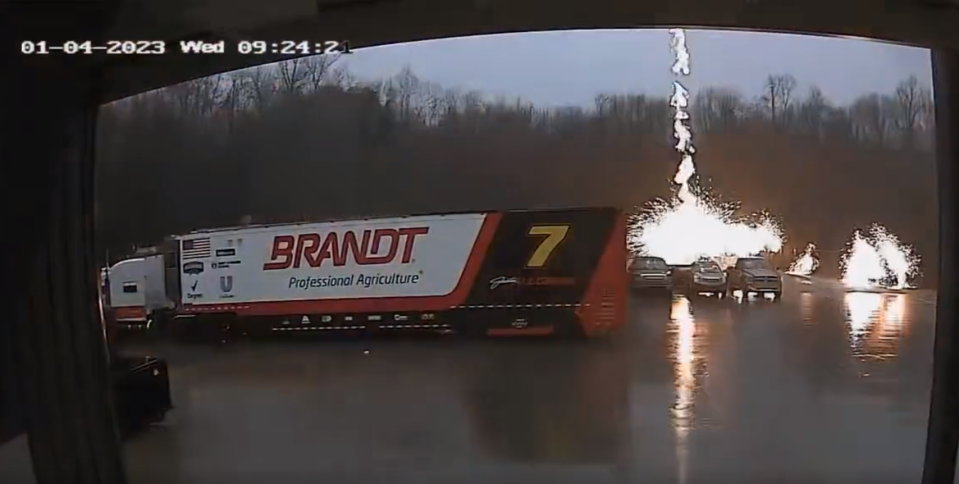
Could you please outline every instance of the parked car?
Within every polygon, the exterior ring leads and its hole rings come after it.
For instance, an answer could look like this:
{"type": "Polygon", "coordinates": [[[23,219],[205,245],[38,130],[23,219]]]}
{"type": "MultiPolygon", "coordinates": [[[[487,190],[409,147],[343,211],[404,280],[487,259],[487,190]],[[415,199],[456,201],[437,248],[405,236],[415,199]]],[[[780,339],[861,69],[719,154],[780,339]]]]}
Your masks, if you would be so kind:
{"type": "Polygon", "coordinates": [[[691,277],[688,278],[686,287],[688,294],[695,296],[701,294],[714,294],[721,298],[727,294],[728,290],[727,275],[715,260],[704,259],[693,264],[691,268],[691,277]]]}
{"type": "Polygon", "coordinates": [[[673,286],[672,275],[672,271],[664,259],[658,257],[644,256],[634,258],[630,267],[630,271],[632,278],[632,287],[641,290],[656,290],[671,291],[673,286]]]}
{"type": "Polygon", "coordinates": [[[728,287],[729,292],[738,290],[748,293],[773,294],[776,300],[780,300],[782,295],[782,277],[763,257],[745,257],[738,258],[734,266],[727,271],[728,287]]]}

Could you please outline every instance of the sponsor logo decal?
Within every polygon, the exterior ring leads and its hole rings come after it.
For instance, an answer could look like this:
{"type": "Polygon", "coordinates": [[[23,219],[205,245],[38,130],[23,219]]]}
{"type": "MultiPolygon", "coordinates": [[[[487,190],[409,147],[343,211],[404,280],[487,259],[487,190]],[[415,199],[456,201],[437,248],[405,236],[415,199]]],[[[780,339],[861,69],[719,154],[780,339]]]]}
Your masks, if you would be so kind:
{"type": "Polygon", "coordinates": [[[399,256],[402,264],[412,263],[417,237],[428,235],[429,227],[390,228],[358,231],[329,232],[325,234],[315,233],[303,233],[296,235],[279,235],[274,237],[269,261],[262,266],[264,271],[305,267],[320,268],[328,259],[335,267],[342,267],[352,262],[358,265],[379,265],[391,263],[399,256]]]}
{"type": "Polygon", "coordinates": [[[194,280],[190,287],[190,291],[187,295],[187,299],[192,299],[190,300],[198,299],[203,297],[203,293],[196,293],[197,287],[200,280],[194,280]]]}
{"type": "Polygon", "coordinates": [[[189,262],[183,264],[183,272],[187,274],[194,275],[201,274],[204,270],[204,266],[203,262],[189,262]]]}
{"type": "Polygon", "coordinates": [[[568,286],[575,285],[576,281],[574,277],[526,277],[500,276],[494,278],[489,281],[489,285],[490,290],[494,290],[500,287],[507,286],[522,286],[526,287],[543,286],[568,286]]]}
{"type": "Polygon", "coordinates": [[[513,277],[500,276],[490,280],[490,290],[493,290],[503,285],[514,284],[519,284],[519,278],[513,277]]]}
{"type": "Polygon", "coordinates": [[[215,252],[216,257],[231,257],[236,256],[236,249],[232,248],[229,248],[225,249],[217,249],[215,252]]]}
{"type": "Polygon", "coordinates": [[[226,276],[220,276],[219,285],[221,292],[220,299],[228,299],[235,297],[229,292],[232,292],[233,286],[233,275],[228,275],[226,276]]]}
{"type": "Polygon", "coordinates": [[[225,261],[215,262],[211,263],[211,269],[225,269],[230,267],[230,266],[242,264],[240,260],[232,260],[230,261],[225,261]]]}

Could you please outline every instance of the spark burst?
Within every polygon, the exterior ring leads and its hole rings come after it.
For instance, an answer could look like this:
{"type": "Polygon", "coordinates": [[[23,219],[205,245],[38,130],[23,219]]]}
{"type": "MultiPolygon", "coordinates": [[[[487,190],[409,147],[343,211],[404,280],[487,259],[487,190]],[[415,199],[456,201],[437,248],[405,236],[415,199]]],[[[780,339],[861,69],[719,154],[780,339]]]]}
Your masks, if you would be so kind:
{"type": "MultiPolygon", "coordinates": [[[[658,199],[648,204],[642,212],[634,218],[630,238],[630,247],[640,253],[661,257],[673,265],[689,264],[702,257],[716,257],[727,255],[739,257],[767,252],[778,252],[782,247],[782,233],[778,224],[767,214],[761,214],[753,221],[735,217],[736,205],[716,202],[689,184],[696,172],[694,158],[695,150],[688,109],[690,92],[677,79],[673,84],[669,103],[673,110],[673,136],[676,141],[675,148],[682,158],[673,182],[679,187],[676,195],[670,200],[658,199]]],[[[670,29],[670,45],[675,60],[671,68],[675,76],[690,75],[690,57],[684,29],[670,29]]]]}
{"type": "Polygon", "coordinates": [[[867,237],[860,231],[855,231],[847,252],[841,262],[842,282],[849,289],[872,289],[876,288],[893,289],[902,289],[911,288],[910,279],[917,276],[920,259],[911,247],[902,244],[896,236],[880,225],[874,223],[867,237]]]}
{"type": "Polygon", "coordinates": [[[819,261],[815,255],[816,246],[809,242],[803,254],[798,257],[790,266],[786,272],[788,274],[798,276],[809,276],[819,267],[819,261]]]}

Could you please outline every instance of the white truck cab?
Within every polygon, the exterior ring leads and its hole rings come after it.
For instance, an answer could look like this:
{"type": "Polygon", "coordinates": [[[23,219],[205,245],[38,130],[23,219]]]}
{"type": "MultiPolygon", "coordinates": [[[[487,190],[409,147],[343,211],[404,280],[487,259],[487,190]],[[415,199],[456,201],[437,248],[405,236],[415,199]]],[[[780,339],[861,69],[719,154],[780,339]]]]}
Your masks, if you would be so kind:
{"type": "Polygon", "coordinates": [[[107,297],[106,304],[113,310],[117,322],[127,324],[146,324],[151,321],[154,312],[172,307],[172,303],[166,295],[164,271],[164,259],[162,255],[150,255],[120,261],[104,271],[103,278],[107,297]]]}

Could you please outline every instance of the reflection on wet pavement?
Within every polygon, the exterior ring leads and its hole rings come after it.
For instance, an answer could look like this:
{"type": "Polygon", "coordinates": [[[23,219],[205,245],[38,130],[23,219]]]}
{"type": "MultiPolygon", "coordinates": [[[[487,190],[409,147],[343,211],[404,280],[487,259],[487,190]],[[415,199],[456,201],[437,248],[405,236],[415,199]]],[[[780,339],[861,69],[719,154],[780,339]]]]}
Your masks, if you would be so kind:
{"type": "Polygon", "coordinates": [[[633,300],[631,327],[613,340],[586,342],[428,341],[380,341],[275,343],[212,349],[160,349],[170,359],[177,412],[170,423],[147,433],[126,445],[133,484],[160,483],[334,482],[338,483],[567,482],[719,483],[734,482],[918,482],[921,472],[934,317],[933,297],[921,292],[896,295],[848,294],[827,284],[789,287],[782,302],[651,298],[633,300]]]}
{"type": "Polygon", "coordinates": [[[845,306],[853,350],[856,356],[863,358],[890,358],[896,356],[896,348],[904,330],[904,326],[907,321],[905,313],[907,295],[901,294],[851,293],[845,294],[845,306]]]}
{"type": "Polygon", "coordinates": [[[672,409],[673,424],[676,431],[676,455],[678,467],[677,472],[678,483],[687,483],[688,461],[688,456],[687,438],[692,427],[693,417],[693,394],[695,389],[696,379],[694,372],[694,364],[697,356],[694,347],[696,332],[696,327],[689,300],[683,296],[678,296],[673,300],[670,317],[670,332],[673,336],[674,340],[671,346],[675,368],[676,401],[672,409]]]}

